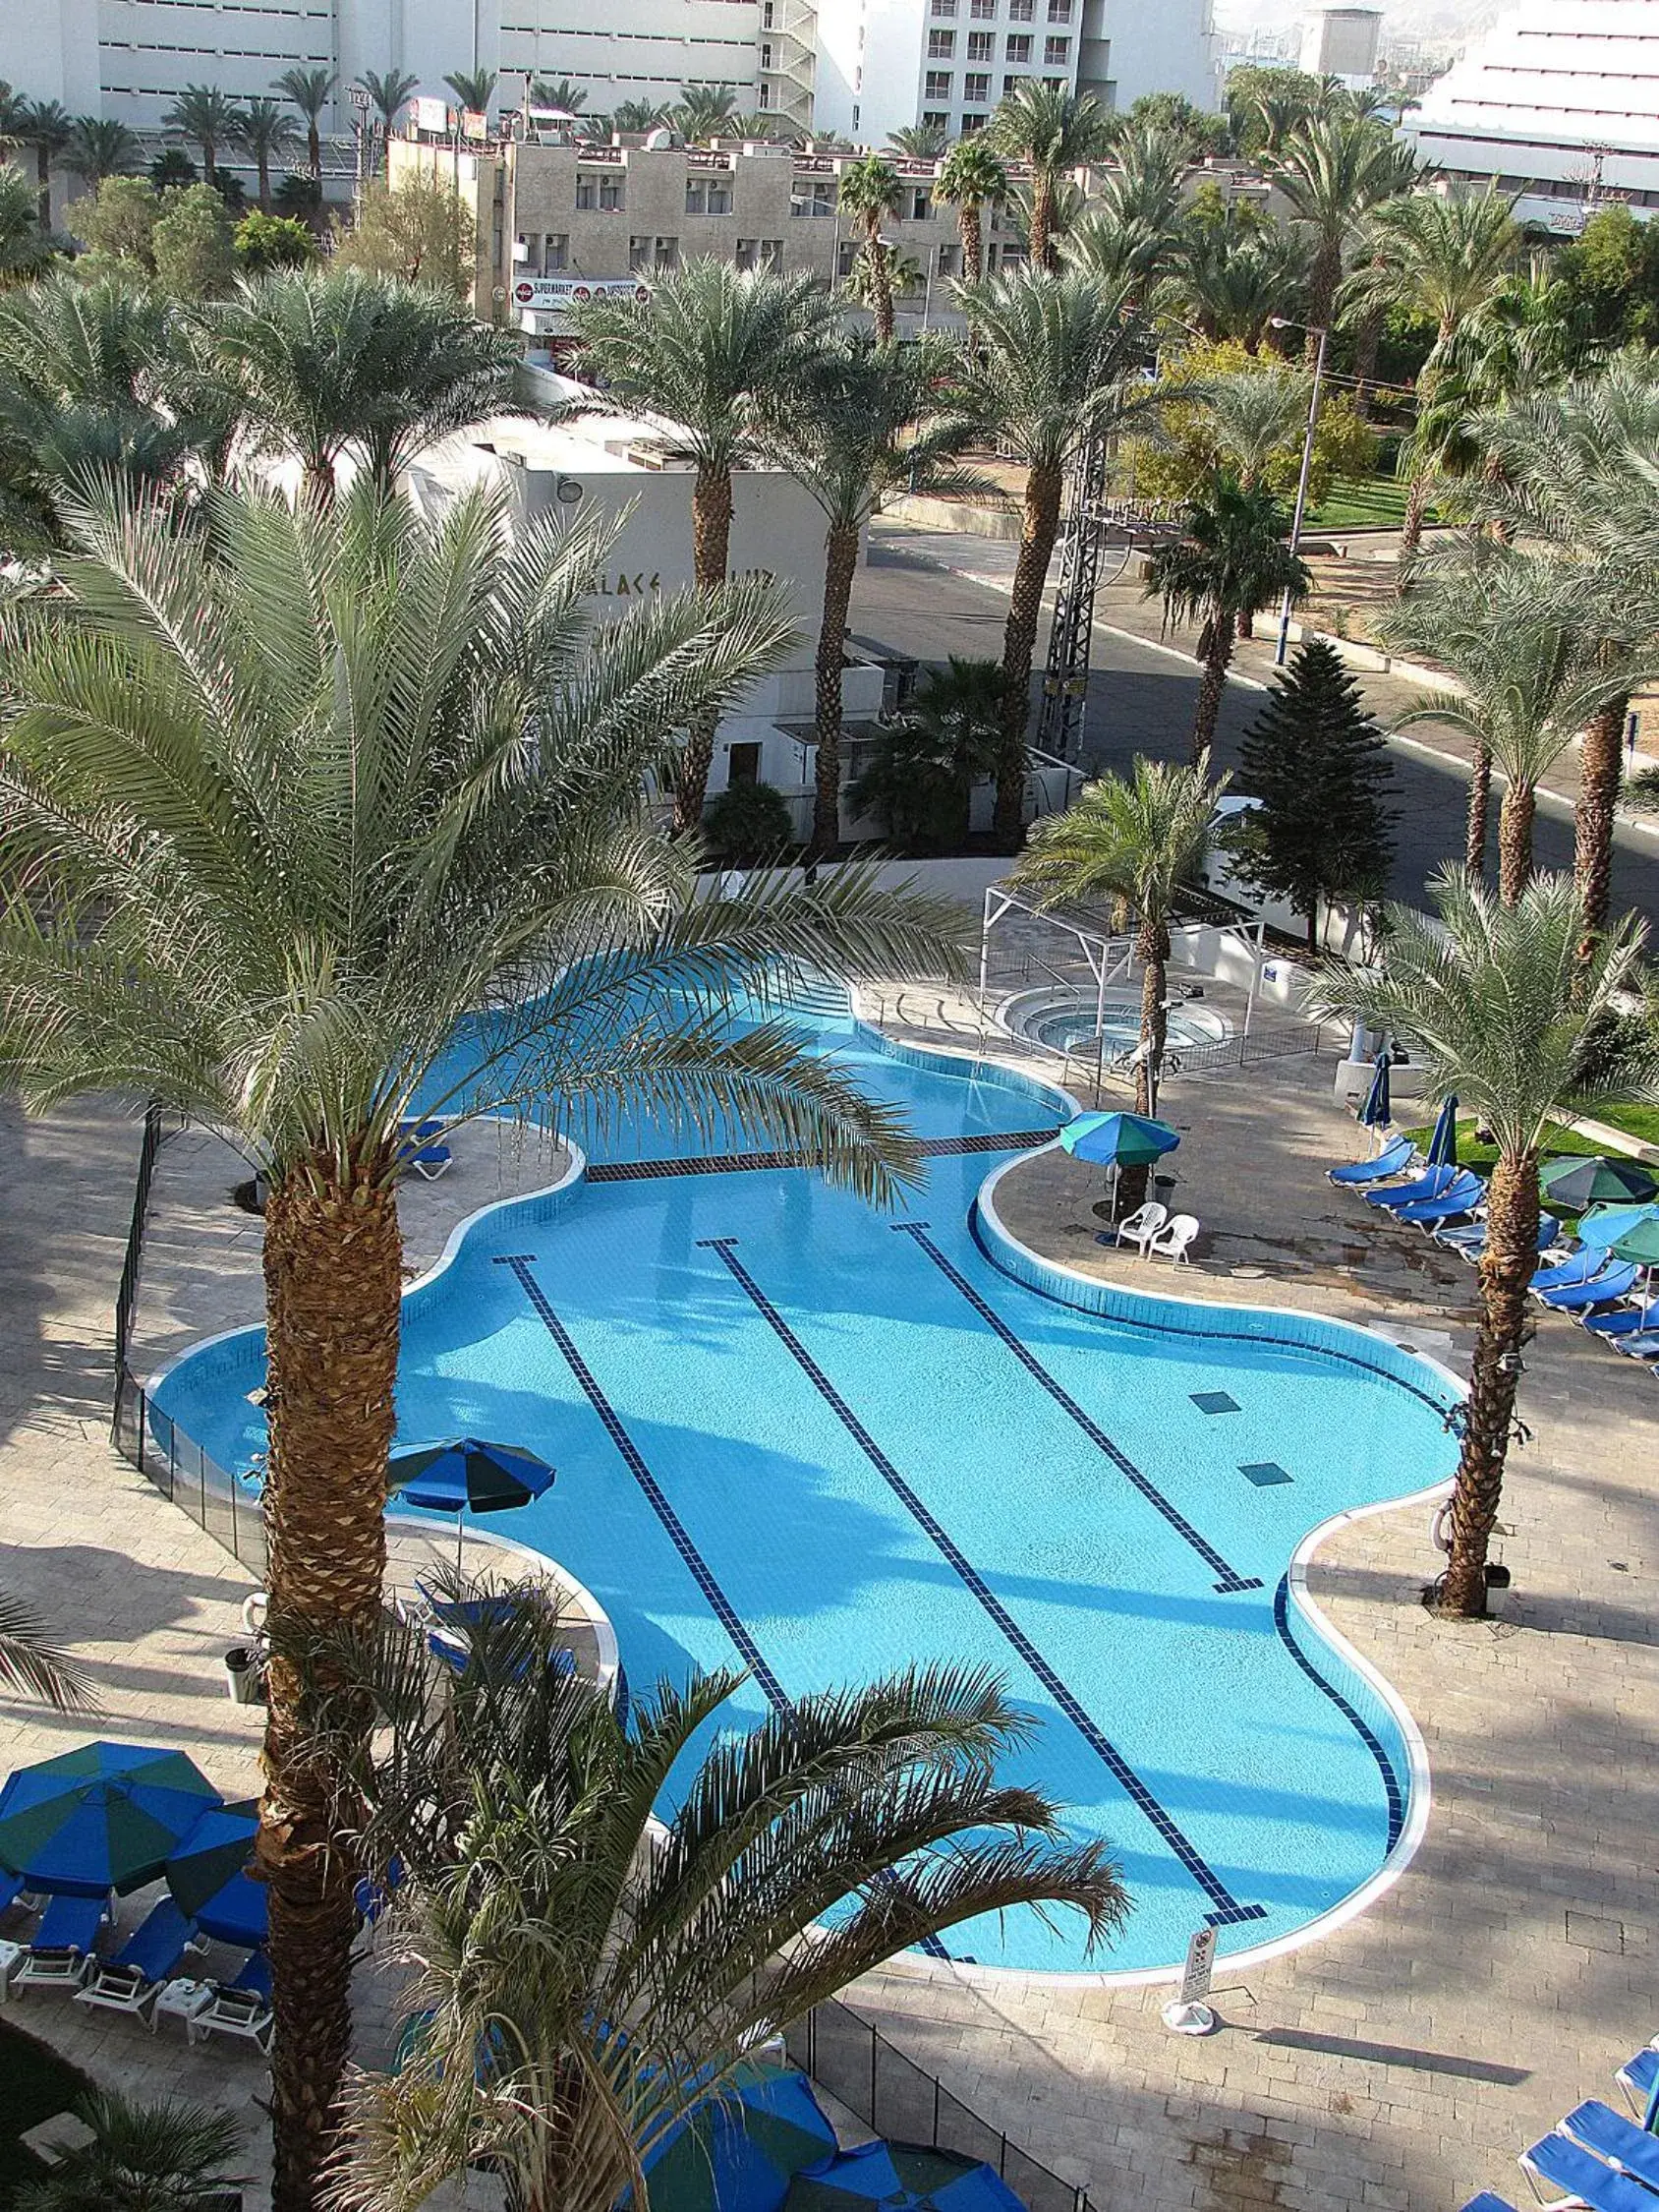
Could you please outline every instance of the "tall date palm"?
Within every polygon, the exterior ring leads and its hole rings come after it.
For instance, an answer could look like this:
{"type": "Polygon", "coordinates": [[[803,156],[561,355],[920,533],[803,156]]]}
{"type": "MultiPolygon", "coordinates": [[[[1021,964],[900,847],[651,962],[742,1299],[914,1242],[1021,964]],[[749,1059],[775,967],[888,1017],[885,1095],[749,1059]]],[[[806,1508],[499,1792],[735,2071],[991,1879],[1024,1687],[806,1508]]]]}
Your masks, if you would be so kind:
{"type": "Polygon", "coordinates": [[[230,95],[215,87],[188,83],[163,120],[171,137],[201,146],[203,181],[214,184],[220,147],[240,139],[245,119],[243,107],[230,95]]]}
{"type": "Polygon", "coordinates": [[[320,184],[321,172],[320,118],[333,97],[337,82],[336,74],[324,68],[294,66],[275,79],[274,88],[284,94],[298,112],[305,127],[309,174],[315,184],[320,184]]]}
{"type": "Polygon", "coordinates": [[[1604,1099],[1659,1096],[1659,1064],[1651,1034],[1618,1016],[1619,1002],[1640,988],[1643,932],[1632,922],[1591,939],[1586,960],[1584,911],[1570,877],[1535,877],[1510,904],[1495,900],[1464,871],[1447,869],[1434,880],[1435,918],[1405,904],[1388,907],[1383,969],[1328,965],[1314,989],[1313,1006],[1408,1038],[1433,1093],[1453,1093],[1495,1136],[1498,1156],[1488,1184],[1486,1246],[1479,1264],[1479,1317],[1468,1396],[1457,1415],[1460,1446],[1451,1517],[1451,1554],[1439,1601],[1449,1614],[1476,1617],[1486,1610],[1485,1564],[1512,1442],[1529,1286],[1537,1256],[1540,1156],[1552,1122],[1604,1099]]]}
{"type": "Polygon", "coordinates": [[[994,147],[986,144],[982,133],[958,140],[942,161],[933,189],[933,197],[956,208],[962,251],[962,277],[975,283],[984,275],[983,209],[1006,200],[1010,189],[1007,174],[994,147]]]}
{"type": "Polygon", "coordinates": [[[676,1119],[728,1115],[876,1197],[913,1171],[916,1152],[900,1124],[774,1019],[734,1033],[727,1015],[740,991],[771,1004],[779,966],[954,962],[945,908],[881,892],[859,871],[818,889],[789,878],[733,901],[701,887],[692,855],[651,828],[641,793],[687,719],[717,710],[778,659],[789,625],[774,586],[673,595],[589,635],[582,606],[616,535],[604,522],[515,527],[503,496],[464,495],[433,525],[366,480],[328,507],[258,493],[214,497],[208,531],[179,535],[162,508],[107,495],[84,510],[54,597],[4,619],[4,864],[55,893],[0,916],[0,1068],[34,1111],[88,1090],[141,1089],[228,1134],[268,1179],[264,1239],[268,1448],[264,1513],[273,1642],[257,1857],[268,1891],[277,2029],[272,2083],[278,2212],[310,2207],[348,2046],[353,1866],[334,1834],[335,1781],[308,1748],[319,1707],[348,1739],[367,1716],[336,1710],[284,1654],[306,1632],[372,1621],[380,1602],[402,1280],[397,1209],[401,1122],[415,1106],[460,1118],[563,1097],[644,1102],[676,1119]],[[464,1019],[475,1051],[433,1074],[464,1019]]]}
{"type": "Polygon", "coordinates": [[[106,177],[134,174],[141,165],[141,148],[136,135],[120,122],[87,115],[78,118],[65,147],[63,165],[94,191],[106,177]]]}
{"type": "Polygon", "coordinates": [[[1075,95],[1061,87],[1026,78],[1002,98],[988,133],[999,154],[1029,164],[1031,172],[1028,246],[1032,269],[1053,271],[1058,265],[1055,208],[1057,191],[1068,171],[1103,158],[1112,144],[1112,118],[1092,94],[1075,95]]]}
{"type": "MultiPolygon", "coordinates": [[[[733,470],[754,454],[764,413],[802,376],[834,321],[834,304],[805,276],[786,277],[766,271],[738,271],[728,262],[701,258],[656,282],[650,303],[598,298],[579,306],[573,318],[588,363],[602,382],[611,402],[659,416],[670,450],[696,470],[692,503],[693,572],[699,589],[715,591],[726,583],[733,505],[733,470]]],[[[714,724],[704,717],[690,727],[675,783],[675,826],[682,833],[695,829],[702,817],[714,745],[714,724]]]]}
{"type": "Polygon", "coordinates": [[[300,138],[292,118],[276,100],[263,96],[251,99],[245,104],[235,135],[237,145],[253,158],[256,168],[258,204],[261,212],[270,213],[271,204],[270,169],[273,160],[281,160],[297,146],[300,138]]]}
{"type": "Polygon", "coordinates": [[[882,238],[883,226],[895,214],[901,199],[902,181],[891,162],[874,154],[848,164],[839,177],[838,205],[863,233],[863,253],[869,301],[878,340],[890,344],[894,333],[892,247],[882,238]]]}

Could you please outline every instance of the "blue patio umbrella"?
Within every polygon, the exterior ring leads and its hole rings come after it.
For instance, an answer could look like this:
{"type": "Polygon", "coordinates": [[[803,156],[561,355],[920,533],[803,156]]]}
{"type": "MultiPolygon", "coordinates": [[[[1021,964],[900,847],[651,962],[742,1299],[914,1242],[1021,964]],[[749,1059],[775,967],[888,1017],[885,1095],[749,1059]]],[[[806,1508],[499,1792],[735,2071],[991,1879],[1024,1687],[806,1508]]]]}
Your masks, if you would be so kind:
{"type": "Polygon", "coordinates": [[[555,1481],[555,1470],[539,1456],[522,1448],[463,1436],[395,1453],[388,1469],[388,1487],[415,1505],[457,1516],[457,1562],[460,1558],[464,1518],[467,1511],[485,1514],[521,1508],[543,1494],[555,1481]]]}
{"type": "Polygon", "coordinates": [[[780,2212],[792,2177],[805,2168],[821,2166],[836,2149],[836,2138],[805,2076],[795,2068],[746,2062],[722,2096],[702,2102],[644,2161],[652,2212],[780,2212]]]}
{"type": "Polygon", "coordinates": [[[784,2212],[855,2212],[858,2207],[881,2206],[885,2212],[1025,2212],[1021,2201],[991,2167],[951,2152],[877,2140],[831,2158],[796,2177],[784,2200],[784,2212]]]}
{"type": "Polygon", "coordinates": [[[1434,1127],[1427,1155],[1427,1166],[1456,1166],[1458,1157],[1457,1118],[1459,1101],[1455,1094],[1449,1094],[1443,1102],[1434,1127]]]}
{"type": "Polygon", "coordinates": [[[1120,1168],[1147,1165],[1179,1144],[1178,1134],[1162,1123],[1129,1112],[1089,1113],[1077,1117],[1060,1131],[1061,1146],[1080,1160],[1120,1168]]]}
{"type": "Polygon", "coordinates": [[[1646,1223],[1659,1221],[1659,1203],[1626,1205],[1604,1204],[1595,1206],[1580,1219],[1577,1232],[1580,1243],[1606,1249],[1616,1244],[1618,1240],[1646,1223]]]}
{"type": "Polygon", "coordinates": [[[178,1903],[206,1936],[239,1948],[262,1949],[267,1935],[267,1886],[247,1873],[257,1827],[257,1805],[252,1800],[205,1810],[166,1862],[166,1882],[178,1903]]]}
{"type": "Polygon", "coordinates": [[[1392,1123],[1390,1072],[1392,1061],[1386,1049],[1377,1054],[1370,1087],[1358,1115],[1359,1125],[1369,1128],[1386,1128],[1392,1123]]]}
{"type": "Polygon", "coordinates": [[[31,1890],[87,1896],[130,1892],[159,1878],[166,1860],[205,1808],[220,1803],[218,1792],[184,1752],[97,1741],[14,1773],[0,1791],[0,1864],[24,1878],[31,1890]]]}

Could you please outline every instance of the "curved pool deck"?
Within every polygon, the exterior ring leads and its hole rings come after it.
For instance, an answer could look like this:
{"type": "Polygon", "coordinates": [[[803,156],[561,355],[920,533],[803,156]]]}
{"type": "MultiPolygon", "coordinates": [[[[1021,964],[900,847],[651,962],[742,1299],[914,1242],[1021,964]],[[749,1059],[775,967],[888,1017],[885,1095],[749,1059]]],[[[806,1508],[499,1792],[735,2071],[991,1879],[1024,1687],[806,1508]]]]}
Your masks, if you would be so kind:
{"type": "MultiPolygon", "coordinates": [[[[927,1185],[887,1216],[828,1188],[814,1171],[742,1149],[689,1151],[649,1121],[606,1133],[576,1128],[589,1156],[555,1191],[483,1209],[407,1298],[397,1415],[405,1441],[466,1430],[528,1445],[557,1464],[555,1488],[514,1518],[513,1536],[566,1564],[610,1615],[634,1692],[699,1663],[747,1669],[732,1715],[757,1717],[769,1701],[932,1659],[991,1665],[1043,1725],[1009,1770],[1061,1802],[1073,1832],[1111,1839],[1134,1906],[1112,1951],[1085,1959],[1077,1925],[1019,1914],[951,1931],[942,1954],[988,1969],[1166,1973],[1206,1921],[1230,1956],[1283,1947],[1352,1911],[1408,1857],[1426,1806],[1426,1779],[1409,1716],[1304,1599],[1299,1562],[1324,1525],[1442,1484],[1453,1470],[1455,1378],[1365,1331],[1319,1317],[1180,1301],[1082,1279],[1020,1246],[997,1214],[997,1176],[1069,1117],[1069,1100],[1018,1071],[895,1046],[843,1014],[814,1016],[819,1041],[904,1107],[927,1147],[927,1185]]],[[[158,1384],[157,1406],[225,1466],[245,1470],[262,1442],[259,1332],[243,1330],[185,1355],[158,1384]]]]}

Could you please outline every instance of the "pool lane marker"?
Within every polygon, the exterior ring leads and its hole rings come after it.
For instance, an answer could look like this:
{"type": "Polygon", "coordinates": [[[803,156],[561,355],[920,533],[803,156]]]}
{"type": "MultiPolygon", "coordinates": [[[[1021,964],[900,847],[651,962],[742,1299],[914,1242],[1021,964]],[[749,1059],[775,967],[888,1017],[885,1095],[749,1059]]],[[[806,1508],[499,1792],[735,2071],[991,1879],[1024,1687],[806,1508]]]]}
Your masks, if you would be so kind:
{"type": "Polygon", "coordinates": [[[1392,1761],[1382,1741],[1350,1701],[1314,1666],[1291,1633],[1289,1622],[1289,1583],[1287,1574],[1280,1579],[1274,1597],[1274,1625],[1282,1644],[1308,1680],[1328,1699],[1348,1721],[1369,1750],[1380,1773],[1387,1810],[1387,1853],[1392,1855],[1403,1830],[1406,1811],[1405,1795],[1392,1761]]]}
{"type": "Polygon", "coordinates": [[[875,1469],[927,1535],[1055,1702],[1211,1901],[1206,1921],[1219,1927],[1266,1917],[1263,1905],[1239,1903],[1116,1746],[1108,1739],[1072,1692],[878,1444],[785,1319],[735,1254],[736,1238],[698,1239],[700,1248],[713,1251],[875,1469]]]}
{"type": "MultiPolygon", "coordinates": [[[[537,1254],[494,1255],[493,1263],[510,1269],[563,1357],[572,1373],[699,1589],[775,1712],[787,1713],[791,1703],[750,1632],[694,1543],[569,1333],[530,1271],[537,1254]]],[[[929,1957],[948,1961],[951,1955],[937,1936],[927,1935],[917,1945],[929,1957]]]]}
{"type": "Polygon", "coordinates": [[[1219,1594],[1231,1595],[1263,1588],[1262,1579],[1240,1576],[1069,1394],[925,1232],[929,1225],[923,1221],[892,1224],[895,1232],[909,1236],[1033,1378],[1218,1577],[1214,1587],[1219,1594]]]}

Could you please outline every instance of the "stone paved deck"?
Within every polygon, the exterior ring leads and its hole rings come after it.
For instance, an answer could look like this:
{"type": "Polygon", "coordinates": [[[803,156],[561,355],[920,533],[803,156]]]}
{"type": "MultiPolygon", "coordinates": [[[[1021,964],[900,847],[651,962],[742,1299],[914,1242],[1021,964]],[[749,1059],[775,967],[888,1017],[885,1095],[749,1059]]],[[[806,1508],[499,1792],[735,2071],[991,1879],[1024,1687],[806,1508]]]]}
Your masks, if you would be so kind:
{"type": "MultiPolygon", "coordinates": [[[[1157,2022],[1158,1993],[1002,1981],[985,1989],[940,1970],[892,1969],[862,1984],[856,2001],[954,2092],[1114,2211],[1275,2205],[1450,2212],[1478,2186],[1518,2187],[1514,2153],[1584,2094],[1611,2094],[1611,2068],[1659,2027],[1652,1881],[1659,1809],[1659,1623],[1652,1488],[1659,1476],[1659,1394],[1652,1380],[1563,1322],[1546,1321],[1529,1351],[1523,1405],[1535,1441],[1514,1463],[1502,1542],[1516,1584],[1512,1617],[1461,1629],[1434,1622],[1416,1601],[1432,1563],[1421,1507],[1364,1521],[1328,1546],[1314,1570],[1314,1596],[1409,1701],[1429,1743],[1436,1797],[1424,1846],[1402,1881],[1344,1931],[1219,1990],[1223,2032],[1201,2044],[1169,2037],[1157,2022]]],[[[126,1222],[137,1131],[100,1102],[0,1137],[0,1579],[31,1596],[100,1676],[105,1732],[186,1744],[226,1789],[251,1788],[257,1718],[224,1700],[217,1666],[246,1588],[231,1561],[113,1456],[105,1443],[108,1313],[126,1222]]],[[[1330,1103],[1328,1060],[1173,1089],[1164,1107],[1184,1131],[1178,1195],[1207,1225],[1184,1295],[1294,1304],[1403,1331],[1456,1364],[1467,1353],[1468,1274],[1332,1191],[1320,1170],[1352,1149],[1352,1125],[1330,1103]]],[[[16,2011],[101,2076],[252,2107],[259,2070],[231,2046],[193,2055],[121,2019],[82,2024],[64,2000],[35,1997],[16,2011]]],[[[1133,1280],[1143,1265],[1096,1246],[1098,1183],[1088,1171],[1045,1155],[1003,1183],[1003,1208],[1017,1231],[1065,1263],[1133,1280]]],[[[86,1725],[0,1700],[0,1768],[85,1736],[86,1725]]],[[[483,1167],[432,1189],[459,1211],[493,1194],[483,1167]]],[[[215,1265],[188,1293],[209,1306],[232,1295],[215,1265]]],[[[173,1320],[211,1326],[181,1290],[173,1320]]],[[[384,1993],[368,1993],[365,2018],[385,2020],[384,1993]]]]}

